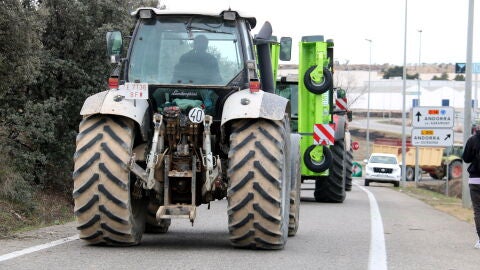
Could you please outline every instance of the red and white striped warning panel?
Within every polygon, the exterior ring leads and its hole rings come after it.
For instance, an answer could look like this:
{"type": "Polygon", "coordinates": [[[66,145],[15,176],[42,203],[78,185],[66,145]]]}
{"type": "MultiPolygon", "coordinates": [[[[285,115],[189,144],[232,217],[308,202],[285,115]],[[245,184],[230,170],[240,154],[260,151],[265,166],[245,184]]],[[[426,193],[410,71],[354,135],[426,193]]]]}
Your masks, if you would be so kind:
{"type": "Polygon", "coordinates": [[[317,145],[332,145],[334,144],[334,140],[335,124],[314,124],[314,130],[313,134],[314,144],[317,145]]]}
{"type": "Polygon", "coordinates": [[[342,110],[347,110],[347,98],[337,98],[336,101],[336,105],[337,109],[342,110]]]}

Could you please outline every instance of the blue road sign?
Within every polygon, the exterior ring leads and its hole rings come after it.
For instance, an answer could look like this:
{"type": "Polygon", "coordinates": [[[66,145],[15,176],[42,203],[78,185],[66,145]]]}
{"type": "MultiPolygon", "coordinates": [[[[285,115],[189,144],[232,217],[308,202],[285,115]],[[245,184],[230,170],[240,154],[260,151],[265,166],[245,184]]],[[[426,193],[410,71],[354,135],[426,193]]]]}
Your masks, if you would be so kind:
{"type": "MultiPolygon", "coordinates": [[[[465,73],[466,65],[466,63],[456,63],[455,66],[455,73],[460,74],[461,74],[465,73]]],[[[476,74],[480,74],[480,63],[472,63],[472,73],[476,74]]]]}

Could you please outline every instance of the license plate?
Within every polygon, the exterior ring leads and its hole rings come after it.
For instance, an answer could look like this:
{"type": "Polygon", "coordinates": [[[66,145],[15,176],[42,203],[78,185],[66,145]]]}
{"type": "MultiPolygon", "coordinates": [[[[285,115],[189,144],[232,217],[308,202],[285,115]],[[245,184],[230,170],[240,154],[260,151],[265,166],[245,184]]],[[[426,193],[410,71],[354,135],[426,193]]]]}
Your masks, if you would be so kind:
{"type": "Polygon", "coordinates": [[[130,83],[126,82],[124,86],[125,99],[148,99],[148,83],[130,83]]]}

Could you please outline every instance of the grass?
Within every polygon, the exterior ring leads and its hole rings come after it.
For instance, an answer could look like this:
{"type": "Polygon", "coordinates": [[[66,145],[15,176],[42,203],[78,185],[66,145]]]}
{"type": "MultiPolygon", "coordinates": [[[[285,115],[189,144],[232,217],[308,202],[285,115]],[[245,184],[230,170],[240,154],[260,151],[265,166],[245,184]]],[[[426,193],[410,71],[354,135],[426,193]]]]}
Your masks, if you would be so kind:
{"type": "Polygon", "coordinates": [[[474,223],[473,214],[473,210],[468,208],[463,207],[462,200],[458,198],[454,197],[449,197],[439,193],[432,191],[415,187],[414,185],[410,184],[405,187],[400,187],[395,189],[406,194],[410,196],[418,199],[426,203],[436,209],[443,212],[455,217],[460,220],[473,224],[474,223]]]}
{"type": "Polygon", "coordinates": [[[15,233],[52,225],[61,224],[74,220],[73,211],[73,206],[70,199],[65,195],[52,193],[53,192],[36,192],[34,201],[30,204],[18,203],[8,201],[0,199],[0,238],[5,238],[10,236],[15,233]]]}

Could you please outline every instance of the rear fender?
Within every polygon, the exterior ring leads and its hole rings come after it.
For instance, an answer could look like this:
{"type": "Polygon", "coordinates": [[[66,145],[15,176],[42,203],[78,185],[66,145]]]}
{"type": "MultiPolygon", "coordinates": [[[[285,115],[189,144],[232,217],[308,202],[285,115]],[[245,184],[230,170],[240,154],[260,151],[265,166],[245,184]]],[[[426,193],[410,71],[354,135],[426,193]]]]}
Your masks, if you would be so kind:
{"type": "Polygon", "coordinates": [[[284,119],[286,113],[290,114],[290,107],[289,100],[278,95],[262,91],[251,93],[248,88],[237,92],[228,97],[223,108],[221,125],[223,126],[230,121],[235,119],[256,118],[262,118],[272,120],[280,120],[284,119]]]}
{"type": "Polygon", "coordinates": [[[88,117],[97,114],[103,114],[124,116],[133,120],[139,125],[143,140],[147,141],[148,123],[145,122],[150,118],[147,115],[149,106],[147,100],[143,99],[130,100],[125,99],[124,96],[118,94],[118,90],[107,90],[91,96],[86,99],[80,112],[83,117],[88,117]]]}

